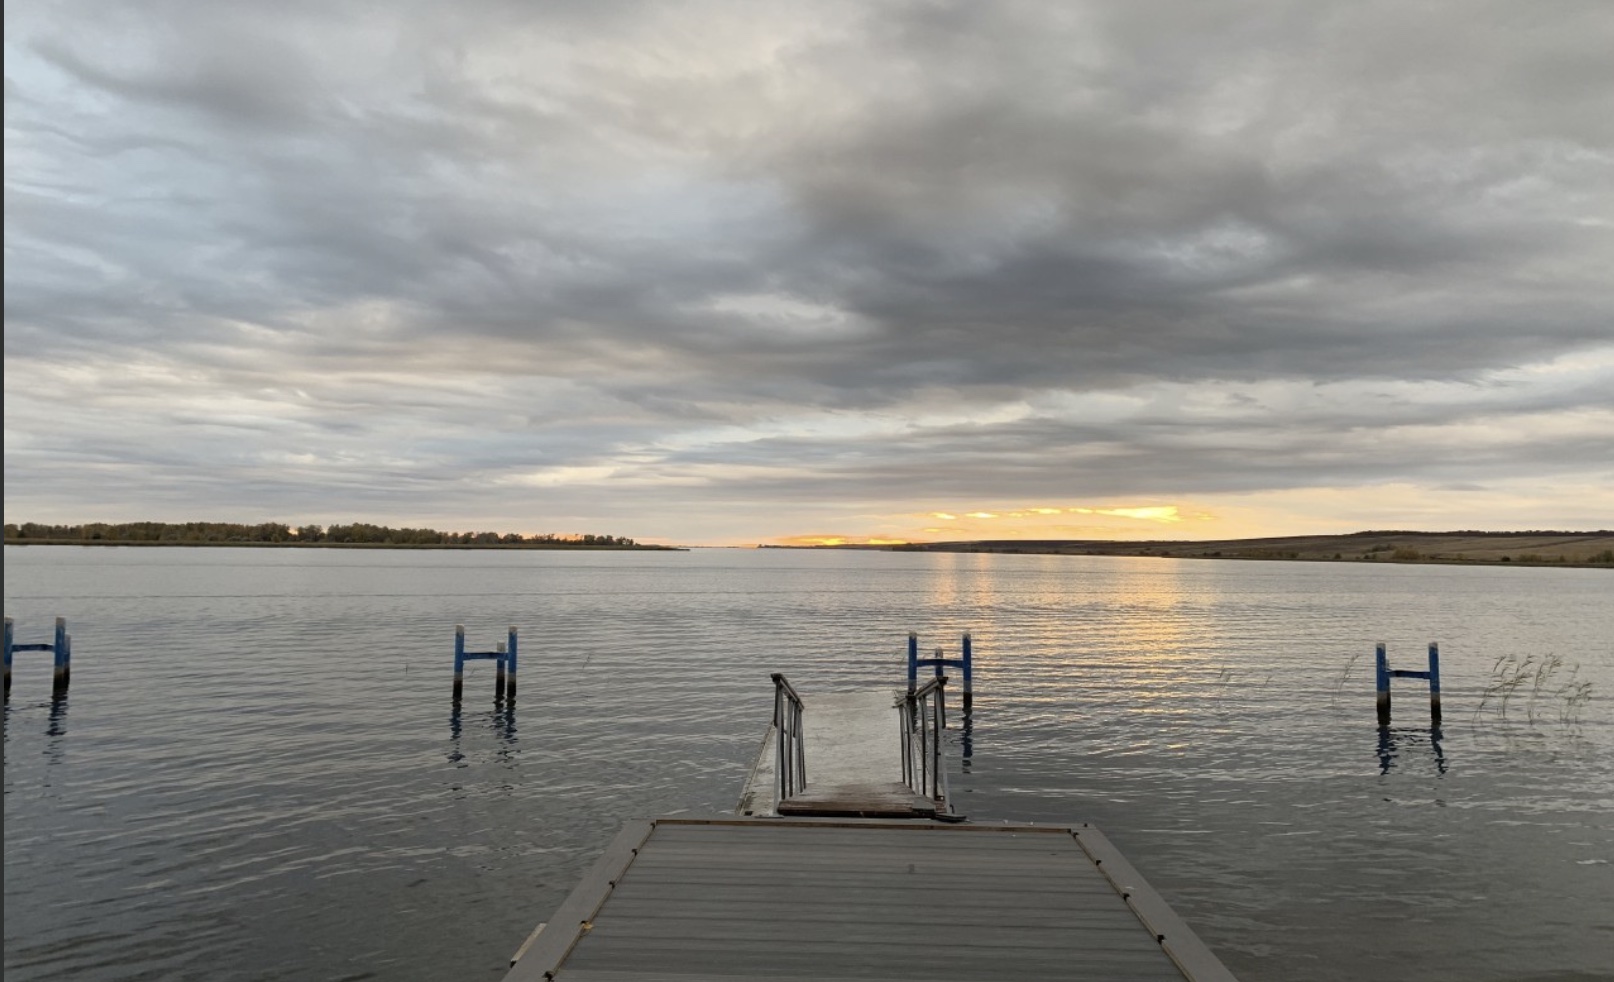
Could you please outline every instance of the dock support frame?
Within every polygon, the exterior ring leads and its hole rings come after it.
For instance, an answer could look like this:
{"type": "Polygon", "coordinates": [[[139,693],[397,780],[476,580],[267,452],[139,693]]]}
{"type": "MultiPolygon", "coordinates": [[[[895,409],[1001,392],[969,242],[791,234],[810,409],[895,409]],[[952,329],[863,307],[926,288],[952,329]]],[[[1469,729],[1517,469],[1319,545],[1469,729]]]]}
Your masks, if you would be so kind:
{"type": "Polygon", "coordinates": [[[467,651],[465,645],[465,629],[463,624],[457,624],[455,630],[454,655],[453,699],[456,706],[462,699],[465,662],[475,660],[492,660],[496,662],[495,702],[514,701],[516,694],[518,647],[518,629],[514,625],[509,628],[506,641],[497,643],[494,651],[467,651]]]}
{"type": "Polygon", "coordinates": [[[47,643],[34,643],[16,644],[14,633],[15,629],[13,618],[4,617],[4,693],[8,699],[12,678],[12,666],[14,651],[49,651],[53,653],[53,697],[59,697],[66,694],[71,679],[71,637],[67,632],[65,618],[59,617],[55,618],[53,642],[47,643]]]}
{"type": "Polygon", "coordinates": [[[1438,643],[1430,642],[1428,646],[1428,669],[1424,671],[1390,669],[1388,661],[1386,644],[1381,642],[1376,645],[1375,667],[1377,716],[1380,727],[1389,727],[1391,719],[1391,678],[1415,678],[1427,680],[1429,685],[1432,723],[1437,726],[1442,722],[1442,714],[1438,643]]]}
{"type": "Polygon", "coordinates": [[[918,687],[918,672],[921,667],[934,666],[934,674],[938,679],[944,675],[944,667],[950,666],[960,668],[962,676],[962,708],[967,713],[972,710],[973,694],[972,637],[967,631],[962,637],[960,658],[946,658],[941,648],[937,648],[933,657],[920,659],[918,651],[918,634],[911,631],[908,638],[908,692],[913,693],[918,687]]]}

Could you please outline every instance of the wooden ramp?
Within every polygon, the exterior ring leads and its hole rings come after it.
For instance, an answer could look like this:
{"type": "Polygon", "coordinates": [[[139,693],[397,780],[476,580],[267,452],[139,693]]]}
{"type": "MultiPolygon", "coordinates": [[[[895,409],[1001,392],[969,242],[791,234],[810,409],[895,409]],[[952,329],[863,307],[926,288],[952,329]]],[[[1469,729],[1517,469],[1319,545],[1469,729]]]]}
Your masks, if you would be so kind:
{"type": "Polygon", "coordinates": [[[735,813],[750,816],[809,816],[925,818],[937,815],[937,803],[912,791],[903,781],[897,705],[904,691],[895,687],[802,696],[806,779],[805,788],[783,801],[776,801],[775,766],[777,731],[770,727],[735,813]]]}
{"type": "Polygon", "coordinates": [[[692,982],[703,979],[773,982],[904,980],[911,982],[1167,982],[1234,982],[1231,975],[1095,829],[881,821],[714,818],[632,822],[521,955],[505,982],[692,982]]]}

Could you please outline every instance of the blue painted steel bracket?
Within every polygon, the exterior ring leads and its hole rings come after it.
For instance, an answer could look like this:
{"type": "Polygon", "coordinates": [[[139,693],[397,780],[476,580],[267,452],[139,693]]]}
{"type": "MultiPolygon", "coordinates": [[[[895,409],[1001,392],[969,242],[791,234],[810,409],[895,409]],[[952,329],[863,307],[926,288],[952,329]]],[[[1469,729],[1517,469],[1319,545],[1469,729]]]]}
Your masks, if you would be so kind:
{"type": "Polygon", "coordinates": [[[1385,643],[1377,643],[1375,655],[1375,675],[1377,714],[1380,727],[1388,727],[1390,723],[1391,707],[1390,680],[1394,678],[1413,678],[1427,680],[1429,684],[1432,722],[1438,726],[1442,718],[1438,643],[1431,642],[1428,647],[1428,669],[1423,671],[1413,670],[1396,670],[1389,668],[1385,643]]]}
{"type": "Polygon", "coordinates": [[[495,651],[465,651],[464,625],[456,625],[454,655],[453,699],[457,706],[462,696],[464,667],[465,661],[478,660],[493,660],[496,664],[495,701],[507,698],[513,703],[516,692],[518,633],[516,626],[510,627],[505,645],[495,651]]]}
{"type": "Polygon", "coordinates": [[[54,629],[54,641],[50,643],[31,643],[17,644],[14,640],[14,621],[7,616],[4,620],[4,693],[9,696],[14,651],[49,651],[53,653],[53,697],[59,697],[65,694],[69,684],[71,669],[71,639],[66,630],[65,618],[56,617],[54,629]]]}

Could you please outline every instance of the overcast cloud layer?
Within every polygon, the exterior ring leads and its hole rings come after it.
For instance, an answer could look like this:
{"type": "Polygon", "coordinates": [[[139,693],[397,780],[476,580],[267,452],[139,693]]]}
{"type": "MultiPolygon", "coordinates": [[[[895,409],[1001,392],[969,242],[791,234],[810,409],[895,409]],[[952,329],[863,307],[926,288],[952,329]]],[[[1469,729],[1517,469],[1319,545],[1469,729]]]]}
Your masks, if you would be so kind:
{"type": "Polygon", "coordinates": [[[1025,535],[1213,537],[1385,527],[1593,528],[1614,526],[1614,4],[1587,2],[913,3],[337,3],[7,3],[6,8],[5,519],[333,521],[621,534],[654,541],[732,543],[811,535],[923,539],[1025,535]]]}

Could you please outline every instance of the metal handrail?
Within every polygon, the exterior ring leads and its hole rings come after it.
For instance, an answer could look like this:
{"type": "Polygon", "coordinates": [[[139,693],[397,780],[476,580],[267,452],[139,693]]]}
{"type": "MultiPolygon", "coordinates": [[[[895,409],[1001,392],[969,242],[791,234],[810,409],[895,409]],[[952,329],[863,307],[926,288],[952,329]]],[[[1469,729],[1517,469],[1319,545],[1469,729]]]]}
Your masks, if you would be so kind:
{"type": "Polygon", "coordinates": [[[942,742],[941,731],[945,724],[945,694],[946,676],[937,676],[923,685],[908,691],[898,705],[903,773],[903,781],[913,792],[941,805],[947,800],[946,778],[941,759],[942,742]],[[914,733],[919,735],[919,745],[915,754],[914,733]]]}
{"type": "Polygon", "coordinates": [[[772,673],[772,678],[776,686],[774,724],[776,736],[776,784],[778,799],[782,801],[800,792],[806,784],[803,722],[803,704],[799,695],[781,673],[772,673]]]}

